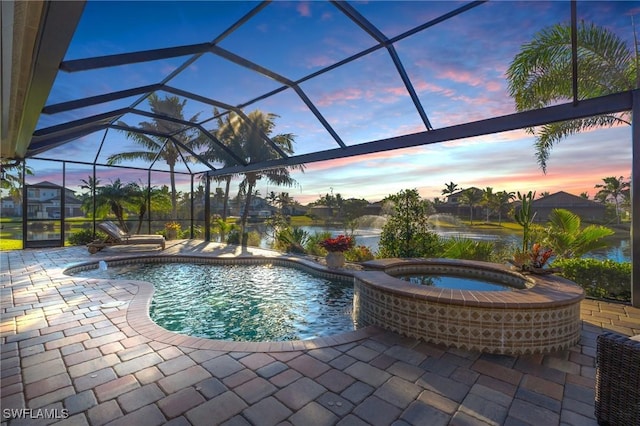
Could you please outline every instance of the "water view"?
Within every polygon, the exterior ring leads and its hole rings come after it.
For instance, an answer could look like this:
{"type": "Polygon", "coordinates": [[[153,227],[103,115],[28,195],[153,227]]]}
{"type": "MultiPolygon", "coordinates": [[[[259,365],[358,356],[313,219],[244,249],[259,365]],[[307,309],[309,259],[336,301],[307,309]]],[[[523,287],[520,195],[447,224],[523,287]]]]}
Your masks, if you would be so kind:
{"type": "MultiPolygon", "coordinates": [[[[501,247],[520,247],[522,240],[521,232],[505,229],[471,229],[462,225],[449,225],[445,227],[436,225],[433,229],[440,236],[446,238],[466,238],[478,241],[492,241],[501,247]]],[[[343,227],[314,225],[299,227],[310,234],[328,232],[335,236],[346,232],[355,234],[356,244],[366,246],[374,253],[378,251],[381,232],[385,221],[383,216],[372,216],[362,219],[356,228],[347,230],[343,227]]],[[[630,236],[623,237],[613,236],[607,239],[608,247],[590,252],[587,257],[599,259],[609,259],[619,262],[631,262],[631,255],[630,236]]],[[[272,240],[266,236],[261,242],[261,248],[269,248],[272,240]]]]}

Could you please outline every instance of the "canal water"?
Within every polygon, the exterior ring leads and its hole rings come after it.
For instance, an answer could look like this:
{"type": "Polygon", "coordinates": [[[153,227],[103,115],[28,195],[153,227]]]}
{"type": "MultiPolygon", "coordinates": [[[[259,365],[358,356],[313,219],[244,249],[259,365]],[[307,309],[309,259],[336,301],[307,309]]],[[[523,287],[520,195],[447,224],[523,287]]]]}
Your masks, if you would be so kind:
{"type": "MultiPolygon", "coordinates": [[[[463,227],[455,228],[450,227],[444,228],[436,228],[433,230],[439,235],[446,238],[467,238],[479,241],[493,241],[505,247],[519,247],[522,241],[521,233],[509,230],[470,230],[463,227]]],[[[363,245],[367,247],[374,253],[378,251],[381,232],[381,228],[365,228],[365,227],[346,230],[340,227],[314,226],[301,226],[301,228],[310,234],[328,232],[335,236],[339,234],[352,233],[355,237],[357,245],[363,245]]],[[[624,238],[615,238],[611,237],[607,240],[609,243],[608,247],[590,252],[586,257],[601,259],[610,259],[619,262],[631,262],[631,256],[630,237],[624,238]]],[[[261,246],[265,248],[269,247],[270,243],[270,239],[266,238],[261,241],[261,246]]]]}

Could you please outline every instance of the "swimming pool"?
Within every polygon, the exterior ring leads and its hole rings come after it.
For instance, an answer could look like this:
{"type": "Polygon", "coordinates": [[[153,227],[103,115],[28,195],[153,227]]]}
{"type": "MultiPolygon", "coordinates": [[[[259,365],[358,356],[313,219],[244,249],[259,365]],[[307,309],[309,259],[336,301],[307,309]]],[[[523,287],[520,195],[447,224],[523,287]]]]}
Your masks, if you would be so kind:
{"type": "Polygon", "coordinates": [[[352,316],[353,296],[352,279],[332,279],[320,277],[299,269],[271,264],[234,265],[226,264],[180,263],[155,263],[134,262],[126,264],[73,271],[72,275],[90,278],[137,280],[151,282],[155,289],[149,312],[151,319],[165,329],[190,336],[222,340],[262,342],[271,341],[306,340],[355,330],[357,326],[352,316]]]}

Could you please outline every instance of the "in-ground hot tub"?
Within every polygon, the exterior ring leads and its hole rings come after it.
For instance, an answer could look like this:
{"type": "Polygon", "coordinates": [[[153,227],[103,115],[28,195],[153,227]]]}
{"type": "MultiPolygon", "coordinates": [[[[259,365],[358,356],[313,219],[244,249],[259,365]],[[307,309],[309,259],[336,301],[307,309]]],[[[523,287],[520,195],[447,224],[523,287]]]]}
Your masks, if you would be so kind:
{"type": "Polygon", "coordinates": [[[584,290],[574,283],[556,275],[522,275],[502,265],[483,262],[446,259],[380,259],[363,264],[368,270],[354,273],[354,313],[359,324],[375,325],[409,337],[420,338],[426,341],[467,350],[513,355],[541,353],[566,349],[576,344],[580,337],[580,302],[584,297],[584,290]],[[395,277],[394,275],[431,274],[444,275],[466,275],[512,286],[509,291],[486,291],[454,289],[417,285],[395,277]]]}

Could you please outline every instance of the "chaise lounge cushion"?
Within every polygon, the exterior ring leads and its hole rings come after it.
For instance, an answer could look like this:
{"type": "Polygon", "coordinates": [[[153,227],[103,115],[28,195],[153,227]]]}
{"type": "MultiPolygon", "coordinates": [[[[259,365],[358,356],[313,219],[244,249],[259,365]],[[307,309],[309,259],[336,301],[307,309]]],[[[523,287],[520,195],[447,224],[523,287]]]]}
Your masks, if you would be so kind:
{"type": "Polygon", "coordinates": [[[88,249],[91,254],[95,253],[103,248],[107,246],[138,244],[153,244],[160,245],[163,250],[165,249],[165,240],[162,235],[152,234],[131,235],[125,232],[116,224],[110,221],[105,221],[98,224],[98,227],[107,234],[109,238],[103,241],[96,241],[88,245],[88,249]]]}

